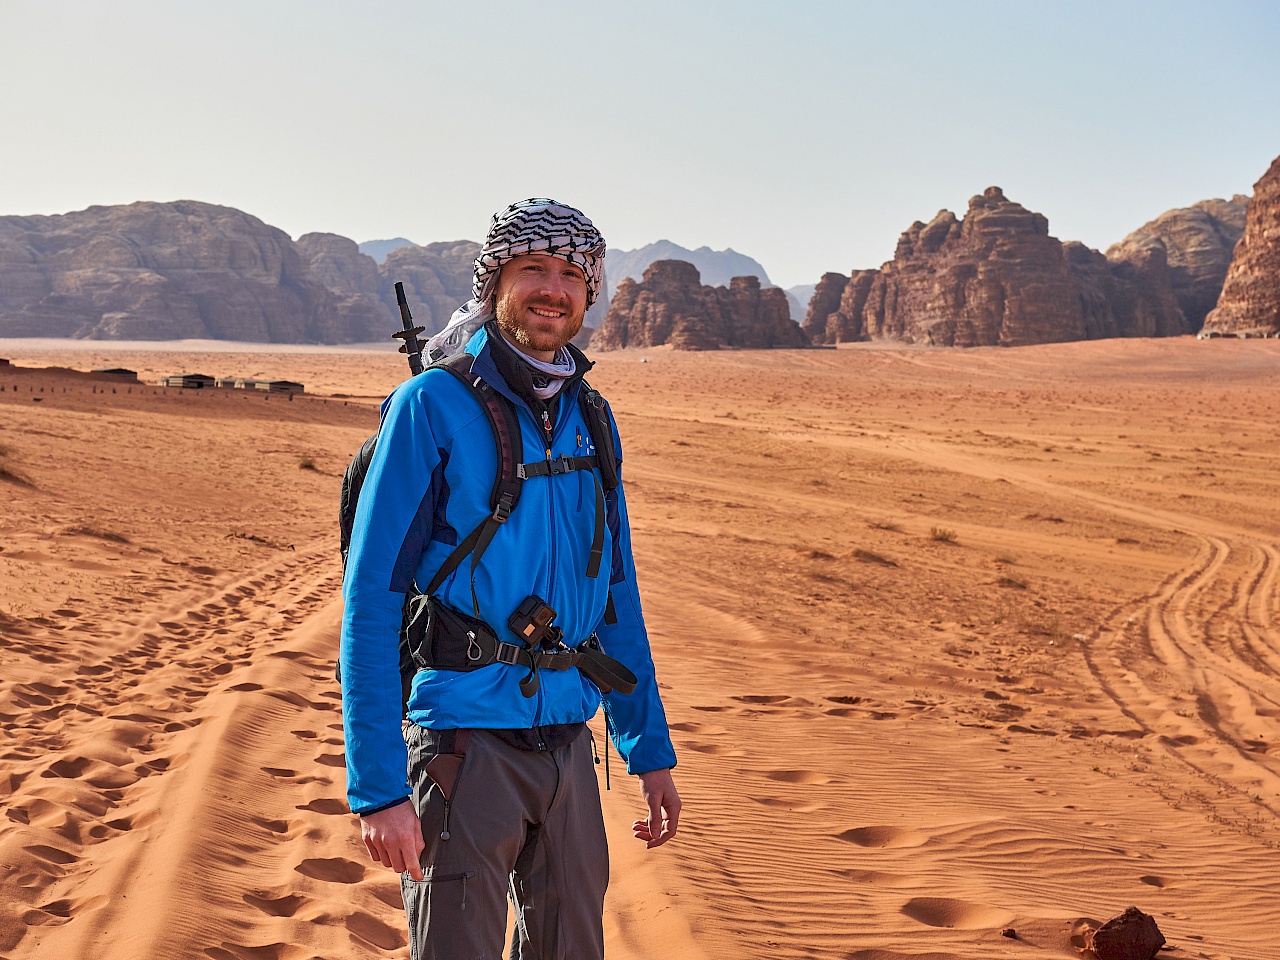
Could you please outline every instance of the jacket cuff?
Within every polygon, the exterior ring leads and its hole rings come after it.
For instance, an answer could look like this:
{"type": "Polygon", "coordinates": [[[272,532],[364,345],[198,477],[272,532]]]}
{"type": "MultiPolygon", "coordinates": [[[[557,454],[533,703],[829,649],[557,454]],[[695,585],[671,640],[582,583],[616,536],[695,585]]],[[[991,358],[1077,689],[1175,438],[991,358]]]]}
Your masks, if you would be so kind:
{"type": "Polygon", "coordinates": [[[372,814],[380,812],[410,801],[412,797],[406,796],[382,805],[360,810],[357,815],[363,817],[372,814]]]}

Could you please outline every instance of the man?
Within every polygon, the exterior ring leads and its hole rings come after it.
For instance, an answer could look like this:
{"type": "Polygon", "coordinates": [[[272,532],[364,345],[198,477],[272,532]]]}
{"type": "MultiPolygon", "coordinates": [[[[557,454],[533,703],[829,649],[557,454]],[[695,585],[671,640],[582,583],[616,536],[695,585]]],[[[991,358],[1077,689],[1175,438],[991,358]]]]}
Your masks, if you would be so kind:
{"type": "MultiPolygon", "coordinates": [[[[496,214],[474,268],[473,297],[431,343],[450,355],[465,340],[474,387],[446,369],[431,369],[403,384],[384,402],[376,449],[360,496],[345,574],[341,657],[349,800],[371,858],[400,873],[414,960],[500,957],[509,895],[518,919],[510,956],[524,960],[602,958],[602,919],[608,864],[591,735],[585,726],[603,700],[587,662],[561,670],[555,657],[594,648],[635,675],[635,692],[604,695],[606,714],[617,748],[639,781],[648,816],[633,823],[633,834],[652,849],[676,833],[681,804],[670,773],[675,762],[640,609],[622,486],[606,491],[597,450],[578,395],[589,361],[570,343],[601,286],[605,241],[580,211],[546,199],[519,202],[496,214]],[[514,443],[529,473],[508,516],[497,522],[495,431],[476,390],[495,391],[519,424],[514,443]],[[432,597],[421,656],[432,664],[414,675],[403,724],[398,642],[405,597],[419,586],[432,597]],[[538,670],[524,641],[545,626],[547,609],[564,639],[538,670]]],[[[610,442],[616,426],[605,411],[610,442]]]]}

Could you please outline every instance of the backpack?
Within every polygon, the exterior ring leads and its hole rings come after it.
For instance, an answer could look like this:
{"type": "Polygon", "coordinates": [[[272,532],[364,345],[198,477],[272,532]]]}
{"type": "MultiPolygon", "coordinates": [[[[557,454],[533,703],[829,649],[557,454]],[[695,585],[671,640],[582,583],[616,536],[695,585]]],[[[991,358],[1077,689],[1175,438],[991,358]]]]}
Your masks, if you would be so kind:
{"type": "MultiPolygon", "coordinates": [[[[616,488],[619,482],[619,461],[614,443],[611,417],[605,399],[583,379],[578,390],[578,403],[596,453],[588,457],[566,457],[526,464],[522,462],[521,433],[514,404],[480,378],[469,375],[475,357],[465,352],[433,363],[428,369],[445,369],[468,388],[483,408],[494,436],[499,461],[489,504],[493,512],[463,538],[439,568],[425,591],[407,593],[400,632],[399,653],[403,704],[407,705],[413,677],[420,668],[410,628],[423,609],[423,598],[430,598],[444,581],[470,554],[472,579],[480,559],[500,525],[505,522],[518,503],[523,481],[528,477],[599,468],[601,474],[592,547],[587,574],[596,577],[603,559],[604,494],[616,488]]],[[[359,498],[378,440],[376,433],[365,440],[345,471],[339,502],[340,555],[344,572],[359,498]]],[[[605,612],[606,623],[616,622],[611,594],[605,612]]],[[[472,580],[472,597],[477,616],[479,611],[472,580]]],[[[334,673],[341,683],[340,663],[334,673]]]]}

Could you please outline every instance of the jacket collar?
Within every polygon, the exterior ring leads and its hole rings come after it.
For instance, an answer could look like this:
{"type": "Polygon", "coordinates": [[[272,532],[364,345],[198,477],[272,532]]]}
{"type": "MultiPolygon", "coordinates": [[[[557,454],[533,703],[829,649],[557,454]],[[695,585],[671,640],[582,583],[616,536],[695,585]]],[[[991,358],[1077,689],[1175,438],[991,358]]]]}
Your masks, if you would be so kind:
{"type": "MultiPolygon", "coordinates": [[[[501,373],[493,355],[495,350],[507,349],[514,353],[515,349],[504,342],[495,346],[494,341],[502,339],[495,322],[491,320],[475,333],[465,346],[465,351],[473,356],[472,373],[478,376],[510,401],[524,406],[532,411],[527,401],[514,390],[501,373]]],[[[556,397],[576,398],[583,377],[594,365],[575,345],[569,344],[567,348],[575,363],[575,372],[566,382],[556,397]]]]}

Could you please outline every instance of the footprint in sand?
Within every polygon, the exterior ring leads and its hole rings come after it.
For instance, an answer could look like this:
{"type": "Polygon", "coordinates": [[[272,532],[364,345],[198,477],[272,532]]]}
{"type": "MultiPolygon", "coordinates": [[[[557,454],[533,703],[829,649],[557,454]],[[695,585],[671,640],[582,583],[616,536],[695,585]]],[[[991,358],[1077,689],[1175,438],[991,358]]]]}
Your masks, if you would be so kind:
{"type": "Polygon", "coordinates": [[[900,909],[903,914],[920,923],[933,927],[973,930],[999,928],[1013,923],[1015,915],[999,908],[948,898],[924,898],[909,899],[900,909]]]}
{"type": "Polygon", "coordinates": [[[1160,889],[1168,888],[1171,884],[1167,879],[1153,875],[1146,875],[1138,877],[1140,883],[1160,889]]]}
{"type": "Polygon", "coordinates": [[[820,808],[820,804],[798,804],[783,798],[767,797],[753,797],[749,798],[759,804],[768,807],[787,810],[792,813],[806,814],[814,812],[820,808]]]}
{"type": "Polygon", "coordinates": [[[75,862],[79,859],[75,854],[53,847],[45,845],[24,846],[23,850],[35,858],[49,864],[65,865],[75,862]]]}
{"type": "Polygon", "coordinates": [[[347,884],[357,883],[364,877],[366,870],[363,865],[343,858],[313,858],[304,860],[293,869],[305,876],[323,881],[347,884]]]}
{"type": "Polygon", "coordinates": [[[52,762],[47,769],[40,774],[43,777],[54,778],[79,779],[92,762],[89,758],[81,757],[72,757],[52,762]]]}
{"type": "Polygon", "coordinates": [[[742,757],[746,755],[746,751],[723,743],[711,743],[692,741],[682,741],[681,747],[696,752],[712,756],[742,757]]]}
{"type": "Polygon", "coordinates": [[[245,894],[242,899],[246,903],[271,916],[280,917],[293,917],[301,905],[307,902],[307,898],[300,895],[287,895],[274,898],[266,897],[259,897],[252,894],[245,894]]]}
{"type": "Polygon", "coordinates": [[[839,839],[865,848],[893,848],[916,847],[923,845],[929,839],[924,833],[890,826],[867,826],[847,830],[835,835],[839,839]]]}
{"type": "Polygon", "coordinates": [[[317,798],[304,805],[295,807],[295,809],[314,812],[324,815],[345,815],[349,812],[347,806],[343,801],[327,798],[317,798]]]}
{"type": "Polygon", "coordinates": [[[363,913],[356,913],[346,918],[345,925],[353,937],[366,942],[382,950],[397,950],[407,945],[405,935],[399,930],[370,915],[363,913]]]}
{"type": "Polygon", "coordinates": [[[208,947],[202,952],[211,960],[311,960],[315,955],[308,949],[297,944],[277,942],[255,946],[235,944],[224,941],[220,947],[208,947]]]}
{"type": "Polygon", "coordinates": [[[315,758],[317,763],[322,765],[334,767],[345,767],[346,763],[344,754],[322,754],[315,758]]]}
{"type": "Polygon", "coordinates": [[[780,771],[770,771],[763,774],[766,778],[777,781],[795,784],[814,785],[825,785],[833,782],[833,778],[825,774],[816,771],[800,770],[782,770],[780,771]]]}
{"type": "Polygon", "coordinates": [[[362,888],[386,905],[398,911],[403,910],[403,903],[401,886],[398,880],[375,879],[364,884],[362,888]]]}
{"type": "Polygon", "coordinates": [[[284,834],[288,832],[290,825],[287,821],[278,819],[272,819],[261,817],[251,817],[253,823],[275,834],[284,834]]]}

